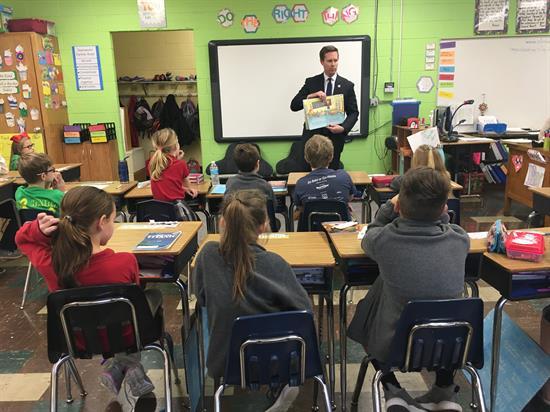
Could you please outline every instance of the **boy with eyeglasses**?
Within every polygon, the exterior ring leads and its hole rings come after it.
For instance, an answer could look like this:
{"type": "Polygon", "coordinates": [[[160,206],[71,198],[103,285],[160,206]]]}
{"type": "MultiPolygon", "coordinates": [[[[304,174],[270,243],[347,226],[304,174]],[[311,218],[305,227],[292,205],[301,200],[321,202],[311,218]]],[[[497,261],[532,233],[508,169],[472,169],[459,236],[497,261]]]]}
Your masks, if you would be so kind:
{"type": "Polygon", "coordinates": [[[29,153],[21,157],[19,162],[18,169],[20,174],[28,184],[27,186],[21,186],[16,190],[15,197],[18,209],[38,209],[51,211],[55,216],[59,215],[60,206],[65,190],[65,183],[60,173],[56,171],[50,158],[45,153],[29,153]]]}

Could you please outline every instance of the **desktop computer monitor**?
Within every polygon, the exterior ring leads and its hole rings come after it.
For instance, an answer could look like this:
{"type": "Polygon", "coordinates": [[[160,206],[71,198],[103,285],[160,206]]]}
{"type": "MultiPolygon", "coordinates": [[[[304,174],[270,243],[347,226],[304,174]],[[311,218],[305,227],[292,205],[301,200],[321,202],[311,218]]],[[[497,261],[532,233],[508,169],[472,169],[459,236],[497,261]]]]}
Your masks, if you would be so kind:
{"type": "Polygon", "coordinates": [[[438,129],[440,137],[446,136],[451,128],[451,110],[450,106],[439,106],[434,109],[433,114],[433,120],[434,124],[438,129]]]}

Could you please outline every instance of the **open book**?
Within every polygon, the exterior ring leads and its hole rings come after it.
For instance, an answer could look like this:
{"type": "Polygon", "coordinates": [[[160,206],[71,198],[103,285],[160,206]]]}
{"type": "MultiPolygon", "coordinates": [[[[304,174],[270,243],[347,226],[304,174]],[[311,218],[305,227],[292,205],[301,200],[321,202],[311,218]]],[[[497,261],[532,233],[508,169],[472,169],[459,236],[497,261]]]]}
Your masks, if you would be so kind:
{"type": "Polygon", "coordinates": [[[344,99],[343,93],[326,97],[326,102],[324,102],[319,98],[307,99],[303,100],[304,111],[306,128],[309,130],[325,127],[331,124],[340,124],[345,120],[344,99]]]}

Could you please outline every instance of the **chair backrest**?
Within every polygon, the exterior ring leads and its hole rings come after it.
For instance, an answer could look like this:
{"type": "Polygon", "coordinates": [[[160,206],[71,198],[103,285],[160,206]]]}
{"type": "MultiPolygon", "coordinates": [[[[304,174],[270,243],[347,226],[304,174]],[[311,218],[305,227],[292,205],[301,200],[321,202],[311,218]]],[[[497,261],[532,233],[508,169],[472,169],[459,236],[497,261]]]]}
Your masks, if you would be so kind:
{"type": "Polygon", "coordinates": [[[454,223],[455,224],[460,225],[460,200],[456,198],[450,198],[447,200],[448,212],[450,219],[450,223],[454,223]]]}
{"type": "MultiPolygon", "coordinates": [[[[110,357],[119,352],[137,352],[144,346],[158,339],[162,333],[162,321],[152,315],[143,291],[137,284],[116,284],[109,285],[76,288],[57,291],[48,295],[47,306],[48,355],[50,362],[55,363],[62,354],[70,354],[76,358],[90,358],[94,355],[101,354],[105,357],[110,357]]],[[[156,316],[162,318],[162,311],[158,310],[156,316]]]]}
{"type": "Polygon", "coordinates": [[[297,230],[301,232],[306,231],[322,231],[322,223],[329,221],[346,221],[351,220],[347,203],[339,200],[321,199],[319,200],[311,200],[304,203],[303,210],[300,216],[297,230]]]}
{"type": "Polygon", "coordinates": [[[224,383],[230,385],[239,385],[244,388],[256,390],[262,385],[269,385],[273,387],[288,383],[292,386],[301,385],[305,379],[323,374],[315,327],[312,314],[307,311],[291,311],[239,317],[234,321],[227,358],[224,379],[224,383]]]}
{"type": "Polygon", "coordinates": [[[17,210],[15,201],[12,199],[6,199],[0,203],[0,248],[6,250],[12,251],[17,249],[17,245],[15,243],[15,236],[21,225],[20,217],[17,210]]]}
{"type": "Polygon", "coordinates": [[[170,202],[161,201],[152,199],[136,203],[136,220],[139,222],[147,222],[151,220],[160,221],[175,221],[180,220],[177,215],[175,205],[170,202]]]}
{"type": "MultiPolygon", "coordinates": [[[[260,167],[258,173],[261,177],[268,178],[273,175],[273,170],[272,166],[263,159],[261,153],[260,147],[256,143],[246,142],[235,142],[230,144],[227,148],[225,153],[224,158],[216,161],[216,165],[218,166],[219,174],[229,175],[230,174],[237,174],[239,171],[234,159],[234,152],[235,148],[238,144],[245,143],[250,143],[254,145],[258,150],[260,154],[260,167]]],[[[206,173],[210,176],[210,165],[208,165],[206,169],[206,173]]]]}
{"type": "Polygon", "coordinates": [[[32,221],[36,219],[38,214],[41,213],[45,213],[52,216],[55,216],[54,212],[44,209],[32,209],[28,208],[26,209],[20,209],[19,211],[19,215],[22,223],[32,221]]]}
{"type": "Polygon", "coordinates": [[[467,361],[479,369],[483,367],[483,301],[477,297],[467,299],[433,300],[421,300],[409,302],[405,307],[398,322],[393,340],[390,348],[390,357],[385,363],[385,367],[393,370],[398,369],[404,372],[426,369],[430,371],[441,369],[452,370],[462,368],[467,361]]]}

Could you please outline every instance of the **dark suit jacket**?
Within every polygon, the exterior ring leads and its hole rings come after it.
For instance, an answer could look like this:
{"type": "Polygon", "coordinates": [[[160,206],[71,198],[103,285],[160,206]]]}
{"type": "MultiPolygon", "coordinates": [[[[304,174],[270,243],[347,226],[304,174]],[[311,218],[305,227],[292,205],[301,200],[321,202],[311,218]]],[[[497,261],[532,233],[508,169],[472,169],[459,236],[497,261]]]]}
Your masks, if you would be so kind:
{"type": "MultiPolygon", "coordinates": [[[[344,94],[344,107],[346,114],[346,118],[341,125],[344,129],[344,133],[335,136],[346,137],[357,121],[359,114],[356,97],[354,90],[354,84],[338,74],[333,89],[333,94],[344,94]]],[[[297,94],[292,100],[290,107],[292,111],[298,111],[303,109],[303,101],[308,95],[316,92],[325,90],[324,77],[323,72],[319,75],[307,78],[303,86],[297,94]]],[[[309,134],[310,135],[317,133],[317,132],[326,136],[331,136],[332,134],[328,129],[324,128],[313,131],[306,130],[304,123],[303,135],[309,134]]]]}

